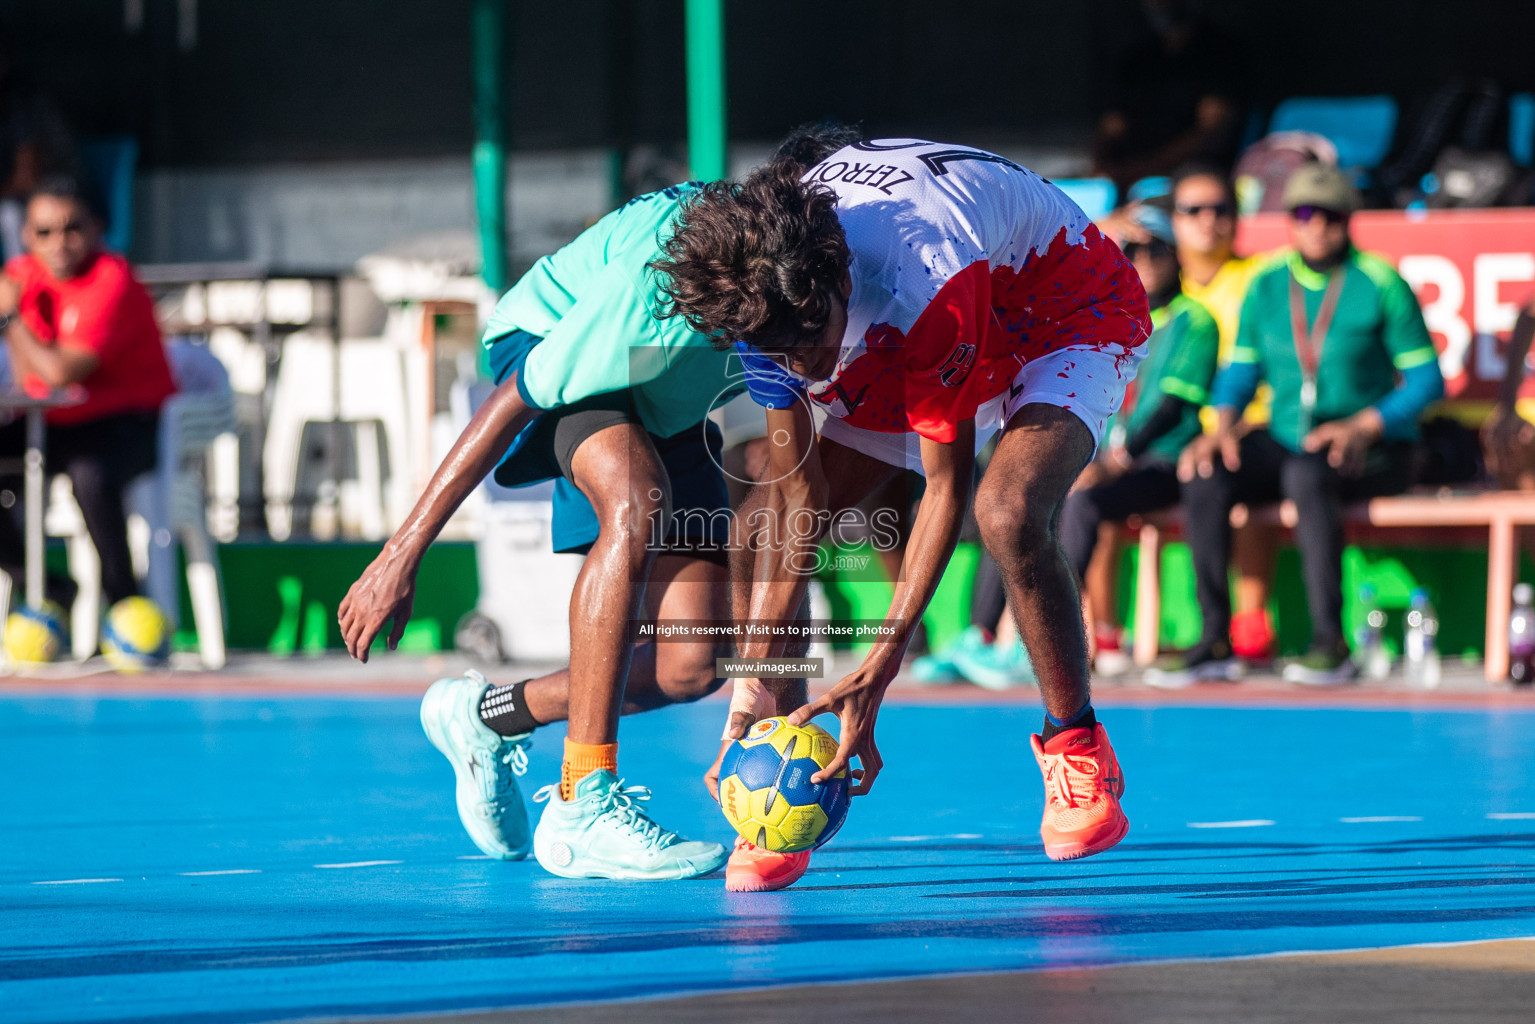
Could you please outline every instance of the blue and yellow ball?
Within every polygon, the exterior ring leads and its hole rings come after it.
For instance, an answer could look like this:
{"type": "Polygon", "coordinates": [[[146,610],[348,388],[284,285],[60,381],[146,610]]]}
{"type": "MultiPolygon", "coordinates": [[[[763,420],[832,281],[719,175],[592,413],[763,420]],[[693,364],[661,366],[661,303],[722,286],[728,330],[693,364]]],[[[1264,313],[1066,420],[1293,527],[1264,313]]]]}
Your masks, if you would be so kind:
{"type": "Polygon", "coordinates": [[[739,834],[755,845],[775,852],[792,853],[813,849],[828,841],[844,821],[849,805],[847,770],[820,784],[811,783],[811,776],[832,763],[839,745],[829,733],[813,723],[793,727],[782,716],[760,720],[726,751],[720,769],[719,798],[726,818],[739,834]]]}
{"type": "Polygon", "coordinates": [[[6,655],[12,662],[27,663],[45,663],[57,660],[69,644],[65,613],[59,605],[45,600],[40,607],[24,606],[9,615],[5,622],[3,640],[6,655]]]}
{"type": "Polygon", "coordinates": [[[118,601],[109,611],[103,626],[101,644],[103,654],[110,665],[120,672],[129,673],[143,672],[164,663],[168,658],[171,636],[170,625],[165,615],[156,603],[146,597],[134,596],[118,601]]]}

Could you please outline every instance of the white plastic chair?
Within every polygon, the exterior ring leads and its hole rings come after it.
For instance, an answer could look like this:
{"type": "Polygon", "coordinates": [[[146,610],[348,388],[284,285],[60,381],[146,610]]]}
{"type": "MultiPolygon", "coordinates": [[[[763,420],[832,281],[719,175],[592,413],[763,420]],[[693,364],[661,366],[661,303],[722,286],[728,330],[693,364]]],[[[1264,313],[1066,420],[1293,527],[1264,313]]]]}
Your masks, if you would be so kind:
{"type": "MultiPolygon", "coordinates": [[[[226,373],[217,359],[203,347],[175,343],[166,349],[181,389],[161,406],[157,468],[131,482],[125,494],[135,571],[144,581],[144,592],[162,608],[174,627],[180,618],[177,579],[177,540],[186,553],[188,585],[202,663],[209,669],[222,668],[226,661],[224,607],[216,550],[206,527],[205,484],[194,457],[204,453],[216,438],[234,431],[234,404],[226,373]]],[[[71,616],[72,654],[81,661],[91,656],[98,646],[102,599],[99,560],[65,475],[53,479],[45,527],[50,535],[67,538],[71,575],[79,588],[71,616]]]]}

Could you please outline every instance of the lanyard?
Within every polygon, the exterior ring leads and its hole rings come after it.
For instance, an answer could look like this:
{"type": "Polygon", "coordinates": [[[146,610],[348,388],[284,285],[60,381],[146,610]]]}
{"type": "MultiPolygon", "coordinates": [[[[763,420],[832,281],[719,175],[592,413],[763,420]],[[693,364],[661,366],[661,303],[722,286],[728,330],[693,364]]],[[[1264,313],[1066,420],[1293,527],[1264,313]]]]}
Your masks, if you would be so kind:
{"type": "Polygon", "coordinates": [[[1292,271],[1290,275],[1289,290],[1292,336],[1302,373],[1301,403],[1308,418],[1316,402],[1316,383],[1321,351],[1335,313],[1341,293],[1344,276],[1343,267],[1332,270],[1314,325],[1308,329],[1306,316],[1304,290],[1292,271]]]}

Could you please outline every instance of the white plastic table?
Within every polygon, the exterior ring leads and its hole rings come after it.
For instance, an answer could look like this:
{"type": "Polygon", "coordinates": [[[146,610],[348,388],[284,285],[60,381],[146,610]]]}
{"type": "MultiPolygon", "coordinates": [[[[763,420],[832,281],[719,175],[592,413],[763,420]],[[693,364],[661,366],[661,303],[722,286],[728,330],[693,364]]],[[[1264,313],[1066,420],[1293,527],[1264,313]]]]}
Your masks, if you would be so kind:
{"type": "Polygon", "coordinates": [[[44,599],[44,591],[45,433],[44,415],[47,409],[76,404],[78,400],[59,392],[43,397],[35,397],[19,391],[0,390],[0,412],[24,412],[26,419],[26,437],[24,459],[24,482],[25,600],[29,606],[38,607],[44,599]]]}

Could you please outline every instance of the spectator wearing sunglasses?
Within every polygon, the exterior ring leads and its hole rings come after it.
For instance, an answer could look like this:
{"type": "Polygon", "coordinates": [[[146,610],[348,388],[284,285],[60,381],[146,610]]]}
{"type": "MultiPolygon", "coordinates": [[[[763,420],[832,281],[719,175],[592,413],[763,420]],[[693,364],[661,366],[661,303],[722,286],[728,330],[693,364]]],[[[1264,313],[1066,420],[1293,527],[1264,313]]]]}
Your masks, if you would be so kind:
{"type": "MultiPolygon", "coordinates": [[[[125,258],[101,249],[101,223],[77,180],[56,177],[40,184],[28,202],[22,238],[28,252],[7,262],[0,280],[0,332],[4,337],[14,380],[29,393],[43,395],[60,390],[72,393],[78,402],[47,411],[46,455],[49,472],[67,474],[90,536],[100,557],[102,590],[107,601],[116,602],[137,592],[129,554],[123,499],[126,483],[155,466],[159,406],[175,390],[149,293],[135,279],[125,258]]],[[[13,517],[0,513],[0,568],[21,581],[24,543],[13,517]]],[[[0,426],[0,458],[19,456],[24,449],[24,421],[0,426]]],[[[67,605],[75,592],[71,582],[61,577],[47,581],[48,597],[67,605]]],[[[0,487],[16,492],[18,482],[0,480],[0,487]]]]}
{"type": "Polygon", "coordinates": [[[1217,365],[1218,331],[1211,313],[1181,291],[1173,231],[1166,212],[1144,205],[1131,214],[1145,241],[1126,241],[1122,250],[1135,267],[1148,296],[1153,326],[1146,355],[1125,405],[1116,416],[1106,453],[1091,466],[1063,506],[1061,544],[1088,593],[1099,672],[1121,660],[1111,656],[1122,652],[1113,590],[1114,572],[1089,571],[1102,540],[1115,544],[1117,532],[1100,530],[1104,524],[1117,524],[1132,516],[1175,506],[1181,493],[1175,465],[1183,448],[1201,433],[1200,408],[1206,404],[1217,365]]]}
{"type": "Polygon", "coordinates": [[[1271,258],[1252,280],[1242,307],[1236,345],[1212,388],[1218,421],[1215,432],[1194,439],[1180,457],[1178,470],[1203,626],[1200,643],[1160,675],[1164,686],[1240,674],[1228,637],[1231,604],[1227,575],[1231,541],[1229,514],[1233,506],[1290,499],[1297,508],[1296,543],[1300,550],[1312,628],[1311,648],[1283,670],[1285,679],[1312,685],[1343,684],[1356,675],[1341,623],[1342,503],[1402,491],[1410,484],[1411,446],[1421,412],[1445,390],[1437,358],[1415,296],[1396,270],[1382,258],[1358,251],[1350,242],[1349,223],[1359,198],[1345,176],[1336,169],[1313,164],[1299,168],[1287,183],[1284,196],[1293,247],[1271,258]],[[1273,387],[1270,427],[1241,434],[1237,424],[1261,381],[1273,387]]]}
{"type": "MultiPolygon", "coordinates": [[[[1235,342],[1241,305],[1251,279],[1267,260],[1265,255],[1238,257],[1235,252],[1237,222],[1235,193],[1230,179],[1213,167],[1190,165],[1174,176],[1172,225],[1177,238],[1184,293],[1203,304],[1213,314],[1220,329],[1220,354],[1222,363],[1228,360],[1235,342]]],[[[1252,522],[1239,529],[1233,539],[1233,566],[1236,575],[1235,608],[1231,626],[1231,640],[1235,654],[1252,665],[1270,663],[1277,649],[1277,635],[1267,609],[1278,547],[1276,529],[1252,522]]],[[[1243,429],[1264,425],[1269,419],[1269,388],[1262,386],[1244,413],[1243,429]]],[[[1214,428],[1214,410],[1205,411],[1206,427],[1214,428]]]]}
{"type": "Polygon", "coordinates": [[[1215,318],[1221,334],[1221,356],[1225,359],[1234,343],[1241,304],[1251,278],[1265,261],[1263,256],[1240,257],[1236,255],[1237,212],[1234,191],[1228,177],[1211,167],[1190,164],[1173,176],[1171,224],[1176,243],[1183,294],[1201,303],[1215,318]]]}

